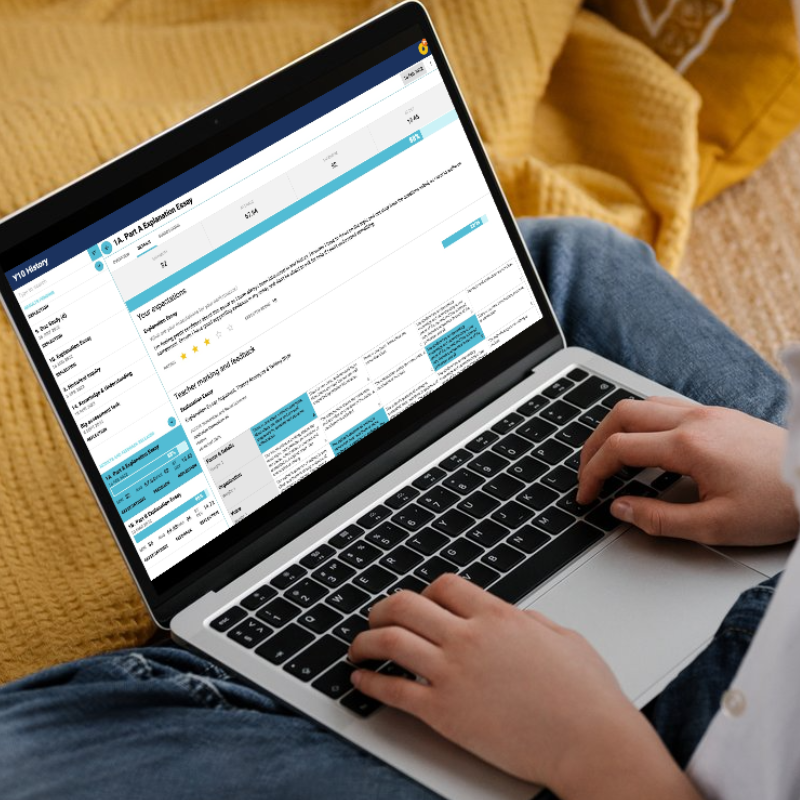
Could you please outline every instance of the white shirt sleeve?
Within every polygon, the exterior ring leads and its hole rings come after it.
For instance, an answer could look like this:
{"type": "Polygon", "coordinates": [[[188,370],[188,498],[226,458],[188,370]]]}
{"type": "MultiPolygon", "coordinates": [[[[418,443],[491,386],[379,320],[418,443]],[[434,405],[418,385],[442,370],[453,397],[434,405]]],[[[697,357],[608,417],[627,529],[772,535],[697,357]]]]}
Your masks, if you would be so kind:
{"type": "Polygon", "coordinates": [[[774,597],[730,688],[723,695],[720,708],[690,762],[687,772],[707,800],[798,800],[800,796],[800,548],[795,548],[774,597]]]}
{"type": "MultiPolygon", "coordinates": [[[[732,683],[721,699],[721,706],[692,758],[687,771],[707,800],[800,800],[800,546],[795,546],[774,596],[732,683]]],[[[794,403],[784,464],[785,479],[794,489],[795,501],[800,508],[800,346],[785,353],[784,360],[792,375],[794,387],[794,403]]]]}

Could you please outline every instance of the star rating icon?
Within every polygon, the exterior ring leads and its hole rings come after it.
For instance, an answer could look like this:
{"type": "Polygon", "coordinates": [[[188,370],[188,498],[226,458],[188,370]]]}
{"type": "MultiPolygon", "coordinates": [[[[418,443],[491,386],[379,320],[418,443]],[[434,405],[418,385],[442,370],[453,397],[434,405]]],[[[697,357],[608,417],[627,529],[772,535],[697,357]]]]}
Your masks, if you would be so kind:
{"type": "MultiPolygon", "coordinates": [[[[195,353],[199,352],[199,345],[193,345],[191,351],[195,353]]],[[[180,356],[182,360],[186,360],[188,356],[186,352],[181,352],[180,356]]],[[[210,339],[206,337],[203,341],[206,346],[210,345],[210,339]]]]}

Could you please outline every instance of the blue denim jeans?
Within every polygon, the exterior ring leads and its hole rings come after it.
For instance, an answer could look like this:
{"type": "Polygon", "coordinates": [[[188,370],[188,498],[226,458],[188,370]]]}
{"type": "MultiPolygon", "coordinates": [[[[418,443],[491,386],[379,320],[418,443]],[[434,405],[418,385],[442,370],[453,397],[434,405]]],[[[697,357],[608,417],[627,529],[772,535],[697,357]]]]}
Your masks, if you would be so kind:
{"type": "MultiPolygon", "coordinates": [[[[7,800],[65,797],[73,799],[164,797],[192,800],[249,797],[349,799],[431,798],[430,792],[308,720],[291,713],[262,692],[250,688],[202,658],[168,645],[105,654],[49,669],[0,688],[0,794],[7,800]]],[[[522,220],[522,230],[569,343],[596,351],[704,403],[728,405],[777,423],[783,420],[787,404],[787,386],[778,374],[660,268],[649,247],[596,222],[565,220],[522,220]]],[[[750,641],[774,589],[775,579],[744,593],[723,622],[712,644],[644,711],[680,763],[685,764],[707,726],[750,641]]]]}

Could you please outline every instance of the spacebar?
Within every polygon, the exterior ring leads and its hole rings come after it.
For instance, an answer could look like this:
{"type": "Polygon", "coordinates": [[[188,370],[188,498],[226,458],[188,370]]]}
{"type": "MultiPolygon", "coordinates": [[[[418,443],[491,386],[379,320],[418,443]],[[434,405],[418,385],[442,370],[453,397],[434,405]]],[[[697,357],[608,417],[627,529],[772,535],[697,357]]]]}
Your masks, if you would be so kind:
{"type": "Polygon", "coordinates": [[[601,531],[582,521],[578,521],[575,525],[562,533],[550,544],[541,549],[487,589],[487,591],[510,603],[516,603],[530,593],[538,586],[589,547],[602,539],[604,535],[601,531]]]}

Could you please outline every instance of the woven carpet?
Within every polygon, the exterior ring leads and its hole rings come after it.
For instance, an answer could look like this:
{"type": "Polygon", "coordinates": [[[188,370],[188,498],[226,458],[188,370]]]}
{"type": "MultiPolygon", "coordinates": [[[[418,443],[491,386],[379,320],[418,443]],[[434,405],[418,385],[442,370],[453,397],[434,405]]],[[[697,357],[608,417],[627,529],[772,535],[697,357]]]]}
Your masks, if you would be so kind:
{"type": "Polygon", "coordinates": [[[778,366],[780,348],[793,341],[800,341],[800,130],[784,142],[767,162],[746,181],[730,189],[695,212],[687,252],[679,272],[679,279],[707,305],[768,360],[778,366]]]}

